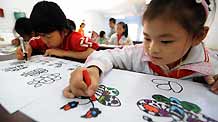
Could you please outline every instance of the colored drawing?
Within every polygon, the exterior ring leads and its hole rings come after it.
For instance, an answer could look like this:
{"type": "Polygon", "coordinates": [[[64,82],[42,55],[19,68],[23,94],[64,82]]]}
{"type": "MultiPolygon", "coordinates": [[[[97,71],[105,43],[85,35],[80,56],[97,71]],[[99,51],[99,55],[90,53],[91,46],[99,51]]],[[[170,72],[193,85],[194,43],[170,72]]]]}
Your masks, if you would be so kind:
{"type": "MultiPolygon", "coordinates": [[[[109,87],[107,87],[104,85],[100,85],[97,91],[96,92],[95,96],[98,102],[102,104],[103,105],[113,107],[117,107],[121,106],[121,102],[120,101],[117,97],[119,95],[119,91],[117,89],[109,87]]],[[[73,101],[66,104],[59,109],[63,109],[63,110],[67,111],[74,108],[78,107],[78,105],[86,105],[90,103],[91,103],[92,107],[85,113],[87,114],[80,116],[83,118],[91,118],[96,117],[100,114],[102,113],[100,109],[95,107],[94,100],[93,100],[88,97],[81,97],[78,99],[84,99],[89,100],[89,102],[83,103],[83,104],[77,101],[73,101]]]]}
{"type": "Polygon", "coordinates": [[[193,103],[185,101],[182,101],[174,97],[172,97],[168,98],[162,95],[153,95],[152,98],[154,99],[142,99],[137,102],[137,105],[140,110],[144,112],[143,119],[149,122],[218,122],[218,121],[215,120],[201,113],[201,108],[197,105],[193,103]]]}

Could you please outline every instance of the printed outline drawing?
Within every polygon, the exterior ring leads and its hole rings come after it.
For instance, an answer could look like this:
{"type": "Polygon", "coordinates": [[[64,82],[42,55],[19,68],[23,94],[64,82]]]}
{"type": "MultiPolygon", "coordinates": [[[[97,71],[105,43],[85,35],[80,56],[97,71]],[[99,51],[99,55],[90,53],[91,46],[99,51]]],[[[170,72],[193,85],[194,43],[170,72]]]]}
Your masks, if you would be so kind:
{"type": "Polygon", "coordinates": [[[14,72],[22,70],[27,68],[29,67],[22,64],[20,65],[10,66],[7,68],[3,69],[3,71],[8,72],[14,72]]]}
{"type": "Polygon", "coordinates": [[[59,68],[63,66],[63,64],[68,64],[66,62],[62,61],[56,61],[55,63],[53,59],[42,59],[38,60],[34,60],[29,62],[33,62],[37,64],[45,65],[51,67],[53,66],[55,68],[59,68]]]}
{"type": "Polygon", "coordinates": [[[177,84],[177,82],[164,79],[152,79],[151,82],[155,84],[156,84],[156,88],[161,89],[159,90],[171,91],[175,93],[181,93],[183,90],[182,84],[181,86],[178,82],[177,84]]]}
{"type": "Polygon", "coordinates": [[[10,65],[12,66],[13,65],[17,65],[24,64],[26,62],[22,60],[21,61],[19,60],[17,61],[11,62],[10,65]]]}
{"type": "Polygon", "coordinates": [[[73,66],[72,64],[70,68],[67,69],[70,70],[74,70],[79,67],[81,67],[81,65],[77,64],[73,64],[73,66]]]}
{"type": "Polygon", "coordinates": [[[44,84],[50,84],[54,83],[54,82],[59,80],[62,79],[60,75],[60,73],[55,73],[51,74],[44,74],[36,78],[35,78],[31,81],[27,82],[28,85],[34,85],[35,88],[40,87],[44,84]]]}
{"type": "Polygon", "coordinates": [[[67,111],[74,108],[78,107],[78,105],[85,105],[91,103],[92,105],[92,107],[88,110],[89,111],[85,113],[87,114],[82,115],[81,118],[89,118],[96,117],[100,114],[103,113],[99,109],[95,107],[94,102],[95,101],[97,100],[100,104],[107,106],[113,107],[117,107],[121,106],[121,102],[120,101],[117,97],[119,95],[119,91],[117,89],[109,87],[107,87],[104,85],[99,85],[99,87],[95,94],[96,100],[94,100],[88,97],[81,97],[78,99],[88,99],[89,101],[89,102],[81,104],[77,101],[73,101],[69,102],[61,107],[60,109],[62,109],[66,111],[67,111]]]}
{"type": "Polygon", "coordinates": [[[46,73],[49,71],[47,69],[39,68],[26,72],[24,72],[20,75],[25,77],[30,76],[39,76],[41,74],[46,73]]]}
{"type": "Polygon", "coordinates": [[[170,97],[168,98],[162,95],[157,94],[153,95],[152,96],[153,99],[144,99],[138,100],[136,104],[140,110],[144,112],[143,119],[149,122],[185,122],[218,122],[218,121],[211,118],[201,113],[201,108],[197,105],[193,103],[185,101],[182,101],[174,97],[170,97]]]}

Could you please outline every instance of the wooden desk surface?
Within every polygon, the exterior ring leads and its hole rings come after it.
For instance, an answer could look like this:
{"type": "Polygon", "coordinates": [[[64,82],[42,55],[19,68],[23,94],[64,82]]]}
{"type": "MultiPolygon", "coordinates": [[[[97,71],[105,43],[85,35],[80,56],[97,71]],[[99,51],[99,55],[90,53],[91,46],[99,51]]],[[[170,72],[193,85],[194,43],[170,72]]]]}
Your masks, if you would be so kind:
{"type": "Polygon", "coordinates": [[[0,122],[36,122],[30,118],[22,113],[20,112],[19,111],[14,113],[15,114],[9,114],[0,104],[0,122]]]}

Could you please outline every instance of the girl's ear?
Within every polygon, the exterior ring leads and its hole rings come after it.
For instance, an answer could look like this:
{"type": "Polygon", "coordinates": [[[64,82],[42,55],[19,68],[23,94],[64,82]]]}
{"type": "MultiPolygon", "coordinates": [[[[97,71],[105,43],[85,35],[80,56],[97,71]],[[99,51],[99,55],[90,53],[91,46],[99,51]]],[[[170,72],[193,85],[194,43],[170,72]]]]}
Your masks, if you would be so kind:
{"type": "Polygon", "coordinates": [[[195,35],[193,39],[192,46],[195,46],[201,43],[205,38],[206,37],[209,30],[209,28],[210,27],[206,26],[202,28],[200,32],[195,35]]]}
{"type": "Polygon", "coordinates": [[[68,29],[64,29],[63,31],[60,31],[60,33],[63,38],[68,35],[69,31],[68,29]]]}

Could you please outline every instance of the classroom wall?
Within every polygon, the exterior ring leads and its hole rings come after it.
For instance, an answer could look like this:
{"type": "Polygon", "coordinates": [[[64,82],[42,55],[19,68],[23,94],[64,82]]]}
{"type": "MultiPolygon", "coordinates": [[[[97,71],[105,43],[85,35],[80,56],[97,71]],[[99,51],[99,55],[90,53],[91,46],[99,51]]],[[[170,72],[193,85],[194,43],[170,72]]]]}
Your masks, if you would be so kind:
{"type": "Polygon", "coordinates": [[[4,10],[4,17],[0,17],[0,36],[4,38],[6,40],[1,42],[0,41],[0,45],[10,44],[11,41],[15,36],[13,32],[15,21],[16,21],[14,16],[14,12],[25,12],[27,17],[29,17],[31,11],[33,6],[38,0],[0,0],[0,8],[3,8],[4,10]]]}
{"type": "MultiPolygon", "coordinates": [[[[215,18],[210,28],[207,38],[206,37],[205,42],[206,46],[207,46],[213,49],[217,49],[218,51],[218,9],[217,9],[215,18]]],[[[217,4],[218,2],[218,0],[217,0],[217,4]]]]}
{"type": "Polygon", "coordinates": [[[5,17],[0,17],[0,31],[7,32],[12,32],[12,31],[14,27],[15,19],[13,13],[14,11],[21,12],[25,12],[28,18],[29,16],[31,11],[34,4],[38,1],[40,0],[1,0],[0,3],[0,8],[3,8],[4,9],[4,13],[5,17]]]}
{"type": "Polygon", "coordinates": [[[68,18],[75,21],[77,29],[75,30],[78,30],[81,23],[84,19],[84,21],[86,25],[84,29],[85,31],[85,35],[90,37],[91,35],[90,31],[91,32],[94,31],[98,33],[102,30],[106,30],[108,25],[108,20],[106,20],[106,19],[100,12],[94,11],[90,11],[70,12],[66,10],[65,12],[64,10],[65,13],[68,18]]]}
{"type": "Polygon", "coordinates": [[[74,20],[76,24],[78,30],[81,23],[84,19],[86,25],[84,31],[85,29],[85,34],[86,36],[90,36],[91,35],[90,31],[96,31],[98,34],[100,31],[101,30],[105,30],[108,22],[105,18],[101,11],[102,10],[97,10],[96,11],[95,6],[98,7],[98,5],[89,1],[86,1],[86,4],[85,1],[86,0],[75,1],[77,2],[73,1],[53,0],[51,0],[57,3],[62,9],[68,18],[74,20]]]}
{"type": "MultiPolygon", "coordinates": [[[[80,24],[84,19],[86,24],[85,31],[86,35],[89,36],[92,34],[87,32],[95,30],[98,34],[100,31],[101,30],[105,30],[108,25],[108,20],[105,19],[104,15],[102,15],[100,11],[93,11],[87,10],[85,6],[84,7],[83,5],[84,9],[80,8],[81,6],[76,3],[72,3],[72,1],[69,1],[69,4],[62,4],[64,3],[60,1],[62,0],[52,0],[55,2],[60,6],[68,18],[74,20],[77,26],[77,30],[78,29],[80,24]]],[[[42,1],[40,0],[1,0],[0,3],[0,8],[3,8],[4,10],[5,17],[1,18],[0,16],[0,33],[1,37],[3,34],[5,38],[8,38],[5,40],[9,41],[13,38],[14,38],[13,34],[12,34],[15,22],[16,21],[13,14],[14,11],[23,12],[25,12],[28,18],[34,5],[35,4],[39,1],[42,1]]],[[[0,42],[1,45],[3,43],[1,42],[0,42]]]]}

